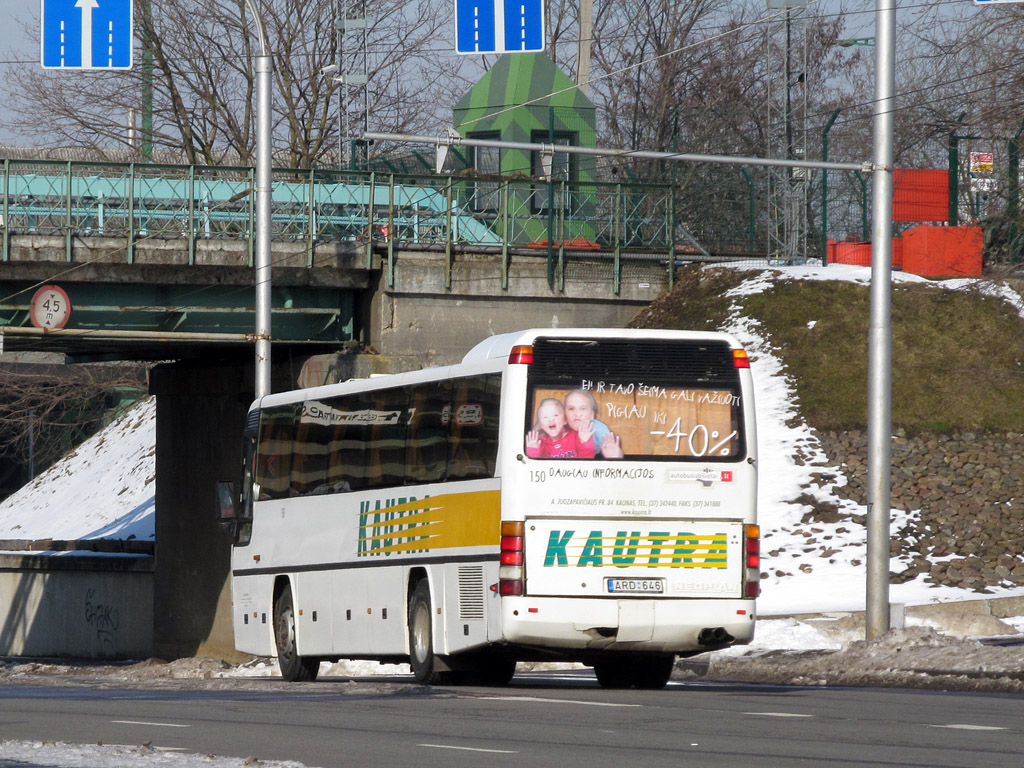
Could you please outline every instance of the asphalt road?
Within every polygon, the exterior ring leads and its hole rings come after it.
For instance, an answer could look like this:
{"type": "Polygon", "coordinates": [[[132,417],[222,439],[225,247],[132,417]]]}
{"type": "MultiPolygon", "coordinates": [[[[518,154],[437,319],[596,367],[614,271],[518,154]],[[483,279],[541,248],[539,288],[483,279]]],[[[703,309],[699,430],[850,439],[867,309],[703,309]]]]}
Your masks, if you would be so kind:
{"type": "Polygon", "coordinates": [[[1018,768],[1024,764],[1024,697],[927,691],[787,687],[740,684],[673,683],[663,691],[605,691],[585,673],[545,674],[519,675],[509,688],[419,688],[403,679],[325,682],[290,686],[279,681],[237,689],[166,688],[162,689],[12,685],[0,686],[0,739],[62,741],[91,744],[144,744],[204,754],[299,761],[308,766],[414,766],[420,768],[479,766],[625,768],[685,767],[900,766],[1018,768]]]}

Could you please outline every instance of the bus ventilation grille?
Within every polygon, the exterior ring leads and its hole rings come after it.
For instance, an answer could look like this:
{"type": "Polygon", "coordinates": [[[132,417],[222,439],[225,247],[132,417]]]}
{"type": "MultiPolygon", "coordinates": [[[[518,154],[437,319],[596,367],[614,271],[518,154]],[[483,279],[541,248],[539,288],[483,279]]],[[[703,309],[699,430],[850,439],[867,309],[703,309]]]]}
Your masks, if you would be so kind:
{"type": "Polygon", "coordinates": [[[459,566],[458,571],[459,597],[459,620],[482,620],[484,616],[484,575],[482,566],[459,566]]]}

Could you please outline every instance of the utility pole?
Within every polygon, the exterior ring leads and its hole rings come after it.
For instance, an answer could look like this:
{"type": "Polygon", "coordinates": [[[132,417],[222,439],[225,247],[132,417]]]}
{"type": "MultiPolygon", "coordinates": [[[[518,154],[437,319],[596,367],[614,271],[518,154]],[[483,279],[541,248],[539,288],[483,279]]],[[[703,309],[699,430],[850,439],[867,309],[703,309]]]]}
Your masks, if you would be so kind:
{"type": "Polygon", "coordinates": [[[876,23],[876,94],[874,110],[872,253],[868,364],[868,469],[867,560],[865,638],[869,643],[880,639],[890,628],[889,589],[890,542],[892,337],[891,322],[891,283],[892,211],[894,166],[895,50],[895,0],[877,0],[876,23]]]}
{"type": "Polygon", "coordinates": [[[593,30],[593,0],[579,0],[578,34],[577,71],[576,81],[579,91],[589,98],[590,94],[591,53],[593,30]]]}
{"type": "Polygon", "coordinates": [[[257,83],[257,135],[255,180],[256,184],[256,246],[254,259],[256,296],[255,301],[255,397],[260,398],[271,392],[271,262],[272,124],[272,82],[273,64],[263,20],[255,8],[253,0],[244,0],[256,26],[261,52],[254,58],[257,83]]]}
{"type": "Polygon", "coordinates": [[[152,41],[150,35],[152,27],[152,7],[151,0],[144,0],[143,11],[145,22],[145,29],[142,37],[143,49],[142,74],[142,155],[148,161],[153,161],[153,125],[154,93],[154,66],[152,41]]]}
{"type": "MultiPolygon", "coordinates": [[[[350,139],[349,118],[348,112],[353,93],[362,92],[362,133],[368,130],[369,97],[368,90],[368,27],[365,0],[339,0],[337,46],[337,68],[335,80],[340,84],[339,104],[340,118],[340,133],[339,144],[342,149],[339,166],[344,167],[344,144],[350,139]],[[349,59],[356,62],[356,69],[352,70],[348,63],[349,59]],[[346,50],[346,41],[349,37],[353,39],[346,50]]],[[[356,168],[358,152],[352,151],[350,167],[356,168]]],[[[366,146],[366,157],[368,166],[369,150],[366,146]]]]}
{"type": "MultiPolygon", "coordinates": [[[[807,0],[766,0],[768,10],[772,13],[768,36],[768,62],[774,73],[774,78],[769,80],[769,89],[777,89],[777,93],[769,93],[768,103],[769,121],[768,155],[801,162],[807,158],[807,81],[808,61],[807,0]]],[[[789,264],[801,264],[807,259],[807,202],[810,174],[804,167],[794,164],[769,173],[770,197],[773,217],[769,251],[771,261],[789,264]]]]}

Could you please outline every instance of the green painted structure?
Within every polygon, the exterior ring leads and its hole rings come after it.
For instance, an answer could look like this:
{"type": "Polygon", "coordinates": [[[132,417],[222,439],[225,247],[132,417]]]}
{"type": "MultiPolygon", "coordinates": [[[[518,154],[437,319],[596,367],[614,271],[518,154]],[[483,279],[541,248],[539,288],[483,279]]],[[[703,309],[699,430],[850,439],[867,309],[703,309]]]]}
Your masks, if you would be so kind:
{"type": "MultiPolygon", "coordinates": [[[[506,233],[514,239],[540,241],[595,240],[594,228],[585,220],[593,216],[595,197],[586,185],[595,183],[595,157],[554,152],[550,179],[546,178],[539,153],[524,150],[469,147],[461,160],[467,165],[464,174],[479,180],[467,190],[463,206],[479,214],[492,213],[494,231],[505,234],[508,227],[523,228],[523,233],[506,233]],[[535,179],[536,184],[505,184],[535,179]]],[[[462,137],[524,143],[596,147],[596,110],[594,104],[545,53],[505,53],[454,106],[453,125],[462,137]]]]}

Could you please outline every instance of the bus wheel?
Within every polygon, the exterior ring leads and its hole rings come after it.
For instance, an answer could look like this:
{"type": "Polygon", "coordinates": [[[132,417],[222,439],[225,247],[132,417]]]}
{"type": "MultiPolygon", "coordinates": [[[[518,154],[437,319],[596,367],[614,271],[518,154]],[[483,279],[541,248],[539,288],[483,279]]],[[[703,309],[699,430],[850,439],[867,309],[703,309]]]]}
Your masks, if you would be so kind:
{"type": "Polygon", "coordinates": [[[273,624],[279,662],[282,678],[290,682],[315,681],[319,668],[319,660],[301,657],[297,653],[293,599],[290,585],[286,585],[275,601],[274,606],[273,624]]]}
{"type": "Polygon", "coordinates": [[[437,670],[437,661],[433,651],[432,638],[432,617],[429,587],[427,579],[421,579],[416,585],[410,598],[408,620],[409,632],[410,664],[415,680],[422,685],[448,684],[451,674],[437,670]]]}
{"type": "Polygon", "coordinates": [[[594,662],[593,666],[598,682],[603,688],[616,689],[630,688],[633,683],[634,660],[630,658],[612,658],[606,660],[594,662]]]}
{"type": "Polygon", "coordinates": [[[664,688],[669,681],[675,662],[675,654],[664,654],[662,655],[642,657],[637,659],[633,662],[633,684],[639,689],[655,690],[664,688]]]}

